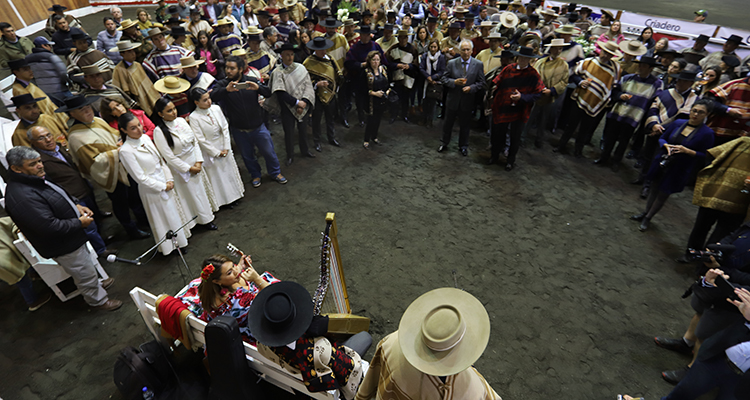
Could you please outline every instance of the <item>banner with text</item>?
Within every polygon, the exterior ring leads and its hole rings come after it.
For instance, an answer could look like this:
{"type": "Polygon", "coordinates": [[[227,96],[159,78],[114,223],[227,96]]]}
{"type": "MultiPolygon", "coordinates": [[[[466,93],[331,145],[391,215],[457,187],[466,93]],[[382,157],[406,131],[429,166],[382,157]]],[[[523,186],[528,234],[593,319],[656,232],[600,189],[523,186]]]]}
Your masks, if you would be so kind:
{"type": "Polygon", "coordinates": [[[688,37],[693,37],[704,34],[712,38],[718,26],[664,17],[658,17],[623,11],[620,17],[623,33],[629,33],[637,36],[646,26],[651,27],[654,31],[670,35],[688,37]]]}
{"type": "Polygon", "coordinates": [[[745,46],[750,46],[750,32],[726,27],[721,27],[717,35],[717,38],[727,38],[734,34],[739,36],[743,39],[742,44],[745,46]]]}

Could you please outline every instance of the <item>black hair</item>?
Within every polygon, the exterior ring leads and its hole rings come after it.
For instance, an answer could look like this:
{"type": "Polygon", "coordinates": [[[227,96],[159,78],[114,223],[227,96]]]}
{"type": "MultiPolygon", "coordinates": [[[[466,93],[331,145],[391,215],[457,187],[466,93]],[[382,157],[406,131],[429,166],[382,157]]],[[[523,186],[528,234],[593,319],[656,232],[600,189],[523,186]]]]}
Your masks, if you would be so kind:
{"type": "Polygon", "coordinates": [[[13,26],[9,23],[5,22],[0,22],[0,32],[1,32],[8,28],[12,27],[13,26]]]}
{"type": "Polygon", "coordinates": [[[170,148],[174,148],[174,140],[168,127],[163,119],[159,114],[161,112],[166,108],[171,101],[168,97],[160,97],[155,103],[154,107],[153,116],[155,120],[156,126],[160,128],[170,148]]]}
{"type": "Polygon", "coordinates": [[[53,23],[55,24],[60,20],[65,18],[66,17],[56,14],[52,16],[53,23]]]}
{"type": "Polygon", "coordinates": [[[114,19],[111,17],[104,17],[102,21],[104,23],[105,23],[109,20],[113,21],[114,23],[114,19]]]}
{"type": "Polygon", "coordinates": [[[237,56],[230,56],[226,58],[225,63],[233,62],[237,64],[237,66],[241,73],[244,71],[246,65],[245,64],[245,60],[243,57],[237,56]]]}
{"type": "Polygon", "coordinates": [[[672,62],[677,62],[681,71],[685,69],[687,65],[687,61],[685,59],[681,58],[674,61],[672,62]]]}
{"type": "Polygon", "coordinates": [[[128,136],[125,130],[127,126],[132,120],[137,119],[129,110],[118,118],[118,127],[122,141],[124,142],[127,140],[128,136]]]}
{"type": "Polygon", "coordinates": [[[714,100],[707,98],[703,98],[696,100],[691,108],[696,106],[699,105],[705,106],[708,114],[709,114],[713,111],[714,107],[714,100]]]}
{"type": "Polygon", "coordinates": [[[190,101],[194,103],[194,102],[199,101],[204,94],[208,93],[205,89],[198,87],[196,87],[191,90],[190,89],[189,95],[190,101]]]}
{"type": "Polygon", "coordinates": [[[195,44],[195,48],[198,49],[204,48],[210,52],[215,50],[214,44],[213,43],[208,32],[202,30],[201,29],[196,36],[195,44]],[[205,48],[200,42],[200,37],[201,35],[205,35],[208,39],[206,43],[205,48]]]}
{"type": "Polygon", "coordinates": [[[300,30],[296,29],[291,29],[288,36],[288,41],[293,44],[299,45],[301,46],[302,45],[300,36],[300,30]]]}

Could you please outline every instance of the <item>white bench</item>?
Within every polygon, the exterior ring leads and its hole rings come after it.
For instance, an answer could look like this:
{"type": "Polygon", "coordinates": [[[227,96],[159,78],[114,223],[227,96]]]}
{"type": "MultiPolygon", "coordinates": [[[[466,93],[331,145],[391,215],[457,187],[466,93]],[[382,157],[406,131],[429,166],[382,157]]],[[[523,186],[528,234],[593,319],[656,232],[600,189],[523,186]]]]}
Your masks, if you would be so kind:
{"type": "MultiPolygon", "coordinates": [[[[308,391],[299,374],[292,374],[273,362],[260,355],[256,347],[248,343],[244,342],[245,355],[250,367],[259,373],[261,378],[274,385],[291,393],[295,391],[316,399],[325,400],[334,400],[338,397],[328,392],[312,393],[308,391]]],[[[159,334],[161,325],[155,304],[158,297],[136,286],[130,291],[130,295],[138,309],[148,329],[157,341],[162,341],[165,339],[159,334]]],[[[191,315],[186,319],[191,329],[192,340],[204,346],[206,342],[204,333],[207,323],[191,315]]]]}

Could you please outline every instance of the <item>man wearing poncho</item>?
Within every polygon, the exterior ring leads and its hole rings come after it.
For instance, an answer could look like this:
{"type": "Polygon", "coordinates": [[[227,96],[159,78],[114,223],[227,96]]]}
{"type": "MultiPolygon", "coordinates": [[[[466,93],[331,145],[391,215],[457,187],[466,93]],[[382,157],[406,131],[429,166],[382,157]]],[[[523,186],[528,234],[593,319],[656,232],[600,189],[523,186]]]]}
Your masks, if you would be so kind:
{"type": "Polygon", "coordinates": [[[323,37],[317,37],[307,43],[307,47],[314,51],[303,63],[311,78],[316,96],[315,102],[316,106],[313,111],[312,120],[313,140],[316,151],[321,151],[320,141],[321,137],[320,125],[324,114],[326,119],[326,130],[328,142],[335,146],[341,146],[335,137],[333,116],[335,111],[333,99],[338,87],[337,82],[341,80],[342,74],[333,61],[325,54],[326,50],[334,44],[331,41],[323,37]]]}
{"type": "Polygon", "coordinates": [[[305,118],[314,105],[315,95],[309,75],[304,66],[293,61],[295,51],[299,50],[297,46],[287,43],[274,51],[281,54],[281,64],[272,71],[269,85],[273,96],[264,102],[264,107],[274,114],[280,114],[285,136],[285,141],[287,156],[286,166],[293,162],[294,154],[294,131],[296,125],[299,135],[299,144],[301,155],[312,158],[316,157],[308,150],[307,137],[307,122],[305,118]]]}

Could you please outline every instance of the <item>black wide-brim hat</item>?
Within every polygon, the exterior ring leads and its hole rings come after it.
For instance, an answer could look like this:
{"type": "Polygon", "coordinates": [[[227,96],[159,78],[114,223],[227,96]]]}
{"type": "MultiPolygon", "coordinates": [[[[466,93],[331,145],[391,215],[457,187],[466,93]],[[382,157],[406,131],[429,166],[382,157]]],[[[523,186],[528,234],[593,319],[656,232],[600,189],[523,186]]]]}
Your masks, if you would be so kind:
{"type": "Polygon", "coordinates": [[[287,42],[288,43],[284,43],[281,47],[273,50],[280,55],[283,51],[290,50],[295,52],[300,50],[300,46],[292,44],[287,42]]]}
{"type": "Polygon", "coordinates": [[[87,40],[91,38],[85,33],[81,32],[75,32],[77,33],[73,33],[70,37],[70,39],[74,42],[78,40],[87,40]]]}
{"type": "Polygon", "coordinates": [[[532,58],[540,58],[541,56],[534,53],[534,49],[530,47],[527,47],[523,46],[525,47],[520,47],[518,51],[511,51],[511,52],[514,56],[518,56],[532,58]]]}
{"type": "Polygon", "coordinates": [[[63,11],[67,9],[67,7],[57,4],[56,4],[49,8],[48,7],[48,11],[63,11]]]}
{"type": "Polygon", "coordinates": [[[646,64],[652,66],[660,65],[659,64],[658,59],[654,57],[651,57],[643,56],[639,59],[632,60],[634,61],[634,62],[642,64],[646,64]]]}
{"type": "Polygon", "coordinates": [[[721,37],[728,42],[739,44],[743,43],[743,38],[735,34],[733,34],[728,37],[721,37]]]}
{"type": "Polygon", "coordinates": [[[313,17],[307,17],[300,22],[300,25],[304,25],[305,23],[310,22],[314,24],[317,24],[318,22],[317,18],[313,17]]]}
{"type": "Polygon", "coordinates": [[[321,27],[330,28],[337,28],[341,26],[342,22],[337,20],[334,18],[326,18],[326,19],[318,23],[321,27]]]}
{"type": "Polygon", "coordinates": [[[268,286],[259,292],[253,301],[247,315],[247,325],[253,337],[259,342],[270,347],[283,346],[299,339],[309,327],[313,317],[313,305],[311,296],[305,288],[296,282],[288,281],[282,281],[268,286]]]}
{"type": "Polygon", "coordinates": [[[22,59],[10,60],[7,62],[9,70],[17,70],[21,68],[29,65],[27,60],[24,58],[20,58],[22,59]]]}
{"type": "Polygon", "coordinates": [[[46,99],[45,97],[34,98],[30,93],[26,93],[18,96],[11,97],[11,101],[13,102],[14,106],[19,107],[25,105],[32,104],[40,101],[46,99]]]}
{"type": "Polygon", "coordinates": [[[70,96],[64,99],[64,105],[55,110],[55,113],[60,113],[67,112],[84,107],[84,106],[89,105],[99,100],[101,98],[98,96],[93,96],[87,97],[79,94],[79,95],[70,96]]]}
{"type": "Polygon", "coordinates": [[[307,42],[306,47],[312,50],[325,50],[330,48],[334,45],[332,41],[324,37],[320,36],[307,42]]]}
{"type": "Polygon", "coordinates": [[[689,71],[683,70],[678,74],[674,74],[668,75],[672,78],[674,78],[680,80],[694,81],[698,80],[697,73],[693,71],[689,71]]]}
{"type": "Polygon", "coordinates": [[[354,31],[356,32],[368,34],[373,32],[370,26],[368,25],[363,25],[365,26],[360,26],[359,28],[354,31]]]}

